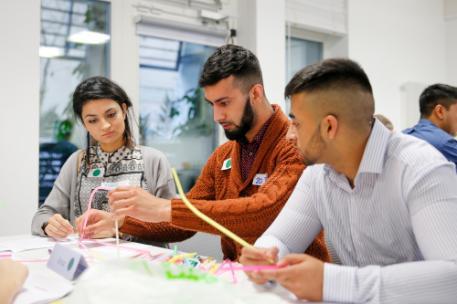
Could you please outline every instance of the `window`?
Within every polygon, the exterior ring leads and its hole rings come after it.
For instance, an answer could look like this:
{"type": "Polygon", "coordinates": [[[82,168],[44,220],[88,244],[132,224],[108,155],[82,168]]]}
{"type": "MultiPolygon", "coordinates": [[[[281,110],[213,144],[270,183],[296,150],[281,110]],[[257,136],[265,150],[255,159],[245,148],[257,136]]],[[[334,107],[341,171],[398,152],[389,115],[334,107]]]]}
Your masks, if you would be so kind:
{"type": "MultiPolygon", "coordinates": [[[[286,48],[286,83],[290,81],[296,72],[307,66],[323,60],[323,49],[324,45],[323,42],[305,39],[301,33],[287,25],[286,48]]],[[[286,100],[285,107],[286,112],[290,113],[290,100],[286,100]]]]}
{"type": "Polygon", "coordinates": [[[293,76],[293,75],[301,69],[311,64],[321,61],[323,58],[323,43],[289,36],[286,39],[286,76],[288,82],[293,76]]]}
{"type": "Polygon", "coordinates": [[[40,157],[39,180],[39,203],[43,203],[50,191],[59,172],[61,167],[70,154],[74,152],[77,148],[85,146],[85,133],[80,125],[76,124],[72,109],[71,97],[76,85],[84,79],[91,76],[100,75],[109,76],[110,4],[104,1],[82,0],[41,0],[41,9],[40,74],[40,157]]]}
{"type": "Polygon", "coordinates": [[[192,187],[202,168],[208,158],[217,145],[217,130],[213,119],[212,108],[205,102],[203,91],[198,85],[198,81],[202,67],[209,56],[215,51],[216,47],[203,44],[144,35],[139,35],[140,75],[140,138],[142,144],[156,148],[165,153],[172,166],[178,169],[185,191],[192,187]]]}

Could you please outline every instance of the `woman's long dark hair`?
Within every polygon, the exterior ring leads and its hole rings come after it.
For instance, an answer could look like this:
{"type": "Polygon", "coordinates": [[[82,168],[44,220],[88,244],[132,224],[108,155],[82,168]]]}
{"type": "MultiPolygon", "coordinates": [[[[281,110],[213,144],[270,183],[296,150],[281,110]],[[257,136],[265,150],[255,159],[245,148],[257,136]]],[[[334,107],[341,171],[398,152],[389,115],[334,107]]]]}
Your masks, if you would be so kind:
{"type": "MultiPolygon", "coordinates": [[[[124,143],[126,146],[133,147],[134,143],[134,139],[132,133],[129,115],[129,110],[132,106],[132,102],[124,90],[118,85],[107,78],[99,76],[86,79],[77,86],[73,94],[73,109],[76,116],[83,122],[82,115],[82,108],[88,101],[103,99],[110,99],[116,101],[123,110],[122,104],[126,104],[126,117],[124,121],[125,125],[124,138],[124,143]]],[[[89,151],[91,144],[91,137],[88,131],[87,134],[87,143],[85,160],[88,168],[89,166],[89,151]]]]}

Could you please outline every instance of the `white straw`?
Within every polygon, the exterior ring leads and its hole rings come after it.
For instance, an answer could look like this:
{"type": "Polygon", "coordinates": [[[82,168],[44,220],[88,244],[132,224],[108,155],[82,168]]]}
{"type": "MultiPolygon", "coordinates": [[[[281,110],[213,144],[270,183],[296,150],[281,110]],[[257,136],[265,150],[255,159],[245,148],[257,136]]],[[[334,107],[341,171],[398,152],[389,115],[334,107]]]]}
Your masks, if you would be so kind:
{"type": "Polygon", "coordinates": [[[120,258],[119,247],[119,233],[118,224],[118,220],[116,217],[115,222],[115,227],[116,241],[117,253],[117,257],[120,258]]]}

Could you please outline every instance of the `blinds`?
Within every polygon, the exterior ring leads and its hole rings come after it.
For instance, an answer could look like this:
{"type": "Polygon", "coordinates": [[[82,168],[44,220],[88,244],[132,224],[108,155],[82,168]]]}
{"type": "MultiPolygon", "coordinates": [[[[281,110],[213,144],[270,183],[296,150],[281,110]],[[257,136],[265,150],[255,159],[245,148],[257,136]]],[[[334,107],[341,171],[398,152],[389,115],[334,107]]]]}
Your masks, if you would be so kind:
{"type": "Polygon", "coordinates": [[[347,0],[286,0],[286,22],[290,23],[295,27],[318,31],[318,32],[344,36],[343,35],[347,34],[347,0]]]}
{"type": "Polygon", "coordinates": [[[167,39],[171,39],[205,45],[218,47],[224,44],[228,33],[228,31],[221,28],[212,27],[203,25],[195,25],[152,17],[139,15],[136,19],[137,25],[136,30],[138,35],[152,36],[167,39]]]}

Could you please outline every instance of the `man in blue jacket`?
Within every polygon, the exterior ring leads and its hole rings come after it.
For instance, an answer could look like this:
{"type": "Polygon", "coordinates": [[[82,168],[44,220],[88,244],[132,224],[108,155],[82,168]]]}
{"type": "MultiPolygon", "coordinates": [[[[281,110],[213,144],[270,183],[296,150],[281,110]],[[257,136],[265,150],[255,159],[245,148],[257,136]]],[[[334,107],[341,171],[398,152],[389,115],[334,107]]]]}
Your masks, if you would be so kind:
{"type": "Polygon", "coordinates": [[[417,125],[411,128],[405,129],[403,132],[424,140],[431,144],[443,154],[449,161],[454,162],[457,166],[457,140],[454,138],[457,134],[457,88],[449,85],[441,84],[435,84],[426,88],[420,96],[420,108],[421,118],[417,125]]]}

